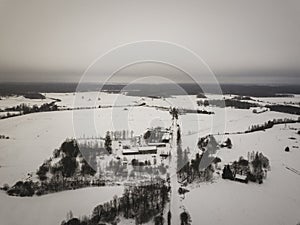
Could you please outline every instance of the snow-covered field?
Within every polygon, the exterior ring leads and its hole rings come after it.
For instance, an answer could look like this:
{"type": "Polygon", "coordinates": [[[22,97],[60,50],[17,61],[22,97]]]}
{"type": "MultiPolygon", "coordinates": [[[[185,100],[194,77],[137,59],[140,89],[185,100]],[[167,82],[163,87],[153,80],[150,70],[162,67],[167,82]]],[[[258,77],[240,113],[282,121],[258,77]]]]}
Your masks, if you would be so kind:
{"type": "MultiPolygon", "coordinates": [[[[214,184],[202,184],[187,194],[183,202],[191,216],[194,224],[270,224],[274,225],[289,224],[295,224],[300,221],[299,211],[300,207],[300,176],[285,168],[287,167],[300,171],[300,150],[299,145],[300,135],[296,134],[300,128],[299,124],[277,125],[270,130],[246,134],[224,135],[220,134],[244,131],[251,125],[262,124],[269,120],[281,118],[298,118],[298,116],[270,111],[259,114],[252,113],[252,109],[248,110],[229,108],[205,107],[207,111],[214,111],[214,115],[196,114],[188,114],[180,115],[179,120],[181,127],[183,148],[189,148],[196,151],[197,138],[213,133],[220,142],[229,136],[234,146],[231,150],[223,149],[219,151],[218,156],[222,159],[222,163],[232,162],[242,156],[246,157],[248,151],[260,151],[270,159],[271,169],[265,182],[261,185],[251,183],[245,184],[219,179],[214,184]],[[290,146],[291,152],[283,152],[286,146],[290,146]]],[[[36,101],[40,104],[48,102],[50,98],[62,99],[56,104],[63,108],[73,108],[75,103],[75,107],[89,107],[96,106],[96,109],[85,109],[36,113],[0,120],[0,134],[11,137],[8,139],[0,139],[0,186],[6,183],[12,185],[18,180],[26,178],[29,173],[34,172],[43,161],[51,156],[53,150],[60,147],[61,143],[67,138],[104,136],[107,131],[122,130],[133,130],[135,135],[141,135],[148,127],[171,127],[171,118],[169,112],[156,108],[157,106],[187,108],[197,108],[196,96],[179,96],[161,99],[92,92],[75,94],[71,93],[46,93],[47,99],[36,101]],[[149,106],[135,106],[144,102],[149,106]],[[106,108],[102,106],[116,106],[106,108]]],[[[22,224],[26,225],[39,224],[58,224],[66,217],[66,213],[70,210],[77,216],[85,214],[89,215],[94,207],[101,202],[109,200],[116,194],[122,194],[122,188],[90,188],[73,191],[68,191],[39,197],[25,198],[12,197],[0,192],[0,216],[6,224],[22,224]]],[[[35,104],[34,100],[22,99],[17,99],[0,100],[0,108],[11,107],[23,103],[35,104]]],[[[209,99],[221,99],[222,96],[209,95],[209,99]]]]}
{"type": "Polygon", "coordinates": [[[299,107],[300,101],[300,95],[294,95],[294,97],[270,97],[256,98],[252,98],[254,99],[262,102],[268,104],[272,104],[277,103],[281,104],[294,105],[298,105],[299,107]]]}
{"type": "MultiPolygon", "coordinates": [[[[214,115],[192,114],[187,114],[180,117],[180,121],[182,125],[182,131],[183,147],[185,148],[189,146],[191,148],[196,148],[196,144],[195,140],[199,137],[205,136],[209,134],[222,134],[227,133],[242,132],[247,130],[252,125],[262,124],[270,120],[284,118],[298,119],[298,115],[293,115],[270,111],[259,114],[252,113],[253,110],[228,108],[224,109],[215,107],[211,109],[216,113],[214,115]]],[[[221,135],[224,139],[227,137],[221,135]]]]}
{"type": "Polygon", "coordinates": [[[67,213],[71,211],[74,217],[80,217],[90,215],[95,206],[111,200],[113,196],[120,196],[123,192],[123,187],[95,187],[91,188],[87,188],[76,190],[66,191],[47,195],[39,197],[15,197],[9,196],[2,192],[0,194],[0,200],[1,204],[0,211],[1,224],[10,225],[17,225],[21,224],[26,225],[40,224],[47,225],[60,225],[62,221],[67,219],[67,213]]]}
{"type": "Polygon", "coordinates": [[[54,100],[49,98],[43,99],[29,99],[22,96],[10,96],[8,97],[1,97],[0,104],[0,109],[4,110],[2,109],[13,107],[22,104],[26,104],[30,106],[31,106],[35,105],[40,106],[45,103],[48,103],[54,100]]]}
{"type": "Polygon", "coordinates": [[[299,146],[300,138],[296,131],[289,128],[295,128],[300,129],[299,123],[287,126],[279,125],[269,130],[249,134],[235,135],[229,135],[233,145],[232,149],[223,149],[219,151],[218,156],[222,159],[223,163],[228,163],[238,159],[239,155],[247,158],[247,151],[260,151],[270,159],[271,169],[268,173],[267,178],[262,185],[252,183],[246,184],[220,179],[214,183],[200,184],[200,187],[192,189],[183,202],[191,216],[194,224],[241,224],[245,225],[260,224],[270,224],[274,225],[287,224],[296,224],[300,222],[300,217],[299,213],[300,205],[300,175],[288,170],[287,167],[300,171],[300,148],[292,148],[292,146],[299,146]],[[291,152],[284,152],[286,146],[290,146],[291,152]],[[296,139],[292,140],[288,137],[295,137],[296,139]]]}

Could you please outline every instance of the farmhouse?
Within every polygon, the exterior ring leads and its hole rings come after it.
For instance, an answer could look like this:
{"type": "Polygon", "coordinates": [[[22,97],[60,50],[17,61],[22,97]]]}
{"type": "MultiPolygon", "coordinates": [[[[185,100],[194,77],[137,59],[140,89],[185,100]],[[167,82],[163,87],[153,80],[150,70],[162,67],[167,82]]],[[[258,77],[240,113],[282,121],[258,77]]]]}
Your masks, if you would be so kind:
{"type": "Polygon", "coordinates": [[[166,143],[160,142],[158,143],[148,143],[148,146],[156,146],[157,148],[162,147],[166,147],[166,143]]]}
{"type": "Polygon", "coordinates": [[[248,180],[247,175],[236,174],[235,173],[234,180],[244,183],[248,183],[248,180]]]}
{"type": "Polygon", "coordinates": [[[123,149],[122,152],[123,155],[135,155],[139,154],[139,153],[138,149],[123,149]]]}
{"type": "Polygon", "coordinates": [[[155,146],[142,146],[140,147],[139,147],[131,149],[123,149],[122,152],[123,155],[131,155],[148,154],[157,154],[157,147],[155,146]]]}
{"type": "Polygon", "coordinates": [[[146,139],[148,144],[151,143],[169,143],[170,139],[170,131],[168,129],[160,128],[162,127],[158,127],[150,129],[149,129],[145,132],[144,137],[144,139],[146,139]]]}
{"type": "Polygon", "coordinates": [[[143,147],[138,147],[139,154],[157,154],[157,147],[155,146],[141,146],[143,147]]]}

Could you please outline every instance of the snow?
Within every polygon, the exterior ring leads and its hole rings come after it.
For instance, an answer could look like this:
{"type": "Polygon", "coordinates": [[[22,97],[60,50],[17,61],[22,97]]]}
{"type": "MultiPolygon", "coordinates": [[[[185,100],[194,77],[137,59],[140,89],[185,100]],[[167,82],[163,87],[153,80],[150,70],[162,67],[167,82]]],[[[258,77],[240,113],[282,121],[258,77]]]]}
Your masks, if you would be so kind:
{"type": "MultiPolygon", "coordinates": [[[[12,185],[18,180],[26,178],[29,173],[34,173],[44,160],[50,157],[54,149],[59,148],[61,144],[66,138],[99,137],[104,137],[107,131],[124,130],[133,130],[135,135],[142,135],[147,128],[159,126],[168,127],[172,126],[169,112],[156,108],[157,106],[168,107],[173,106],[181,108],[197,108],[213,111],[214,115],[196,114],[185,114],[179,116],[179,122],[182,134],[182,141],[183,149],[189,148],[192,153],[196,153],[198,138],[213,133],[218,141],[222,142],[229,137],[232,141],[233,145],[232,149],[223,148],[217,152],[222,161],[221,165],[237,160],[241,156],[246,158],[249,151],[260,151],[270,159],[271,169],[266,179],[262,185],[251,183],[247,184],[219,179],[212,183],[200,184],[200,187],[191,189],[182,203],[191,215],[194,224],[273,224],[297,224],[300,220],[298,215],[300,207],[300,176],[295,171],[300,171],[300,149],[292,146],[299,147],[300,135],[295,133],[300,129],[300,124],[278,125],[269,130],[245,134],[230,134],[235,132],[246,131],[250,125],[262,124],[272,119],[287,118],[295,119],[299,116],[269,111],[256,115],[252,110],[228,108],[206,107],[198,107],[196,103],[196,96],[179,96],[161,99],[94,92],[86,93],[46,93],[47,100],[32,100],[19,97],[11,97],[0,101],[0,108],[14,106],[21,103],[42,104],[55,97],[62,100],[56,103],[62,108],[73,108],[75,103],[75,107],[85,107],[96,106],[96,109],[87,109],[36,113],[0,120],[0,134],[11,137],[8,139],[0,139],[0,186],[6,183],[12,185]],[[104,106],[117,106],[112,108],[98,108],[99,105],[104,106]],[[290,146],[290,152],[283,151],[286,146],[290,146]],[[144,102],[149,106],[136,106],[144,102]]],[[[122,193],[123,187],[104,187],[102,188],[89,188],[62,192],[39,197],[25,198],[11,197],[0,191],[0,214],[3,224],[22,224],[26,225],[37,224],[59,224],[65,218],[68,211],[72,210],[74,216],[89,215],[96,205],[122,193]]],[[[286,101],[282,98],[270,99],[254,98],[258,100],[268,102],[272,100],[277,102],[286,101]]],[[[223,99],[218,95],[206,95],[210,99],[223,99]]],[[[299,96],[290,99],[294,102],[299,102],[299,96]]],[[[136,159],[148,157],[138,155],[136,159]]]]}
{"type": "Polygon", "coordinates": [[[10,96],[6,97],[1,97],[0,104],[0,109],[3,109],[8,108],[22,104],[26,104],[30,106],[31,106],[35,105],[40,106],[45,103],[49,103],[53,101],[53,99],[45,98],[47,99],[29,99],[22,96],[10,96]]]}
{"type": "Polygon", "coordinates": [[[299,106],[300,102],[300,95],[295,94],[294,97],[269,97],[253,98],[254,99],[259,101],[265,104],[273,104],[275,103],[280,104],[297,105],[299,106]]]}
{"type": "Polygon", "coordinates": [[[104,92],[80,92],[76,93],[45,93],[45,95],[49,98],[53,98],[62,100],[59,102],[57,102],[57,105],[62,108],[85,107],[92,107],[101,105],[102,106],[119,106],[132,104],[137,104],[141,99],[141,97],[127,96],[123,94],[111,94],[104,92]]]}
{"type": "Polygon", "coordinates": [[[143,107],[138,109],[134,108],[127,111],[122,110],[122,108],[108,108],[95,110],[94,126],[96,127],[97,131],[91,131],[90,127],[86,125],[85,121],[91,110],[76,110],[77,115],[75,123],[72,111],[61,111],[36,113],[0,120],[0,133],[10,137],[10,139],[0,140],[0,178],[1,176],[0,185],[7,183],[11,185],[19,180],[27,177],[27,173],[34,172],[44,161],[50,157],[54,149],[59,148],[62,143],[66,138],[79,137],[83,137],[100,136],[104,137],[107,131],[118,130],[133,130],[135,134],[141,134],[149,127],[159,124],[165,126],[169,126],[170,122],[170,116],[168,112],[164,111],[160,111],[153,108],[147,108],[143,107]],[[74,131],[74,123],[79,124],[74,131]]]}
{"type": "Polygon", "coordinates": [[[28,225],[36,224],[51,225],[59,225],[64,220],[66,220],[68,211],[72,211],[74,217],[80,217],[91,214],[94,207],[100,204],[111,200],[115,195],[120,196],[123,192],[123,187],[94,187],[92,188],[87,188],[76,190],[66,191],[47,195],[38,197],[14,197],[6,195],[4,192],[0,192],[0,212],[1,224],[10,225],[15,225],[19,224],[28,225]]]}
{"type": "MultiPolygon", "coordinates": [[[[217,225],[222,224],[238,224],[242,225],[265,224],[279,225],[280,224],[297,224],[299,221],[299,199],[294,194],[299,195],[299,191],[295,191],[291,194],[289,194],[290,185],[284,184],[277,188],[273,186],[272,181],[266,182],[262,185],[250,183],[246,184],[224,180],[220,180],[217,184],[204,184],[200,186],[200,188],[193,189],[185,198],[184,203],[188,212],[190,213],[193,223],[198,224],[212,224],[217,225]]],[[[298,185],[300,184],[294,181],[293,185],[298,185]]]]}
{"type": "Polygon", "coordinates": [[[232,149],[223,149],[219,151],[218,155],[222,160],[223,165],[238,159],[240,155],[247,159],[247,152],[252,151],[260,151],[270,159],[271,169],[268,173],[267,178],[262,185],[252,183],[244,184],[237,182],[220,179],[213,183],[201,184],[199,188],[193,188],[183,201],[194,222],[197,221],[197,224],[242,224],[240,225],[265,224],[279,225],[282,224],[297,224],[300,220],[299,216],[300,202],[300,179],[299,175],[287,169],[286,166],[300,170],[300,153],[299,149],[295,149],[288,153],[284,151],[285,146],[299,145],[300,138],[296,136],[295,130],[289,128],[295,128],[300,129],[299,124],[287,126],[279,125],[269,130],[249,134],[235,135],[227,135],[232,141],[233,145],[232,149]],[[287,139],[291,136],[297,137],[296,140],[287,139]]]}
{"type": "Polygon", "coordinates": [[[63,141],[68,137],[74,136],[72,126],[71,112],[67,111],[63,112],[48,112],[31,114],[9,118],[8,119],[0,120],[0,134],[2,134],[10,137],[10,139],[0,139],[0,146],[0,185],[7,183],[11,185],[17,181],[26,177],[28,173],[33,172],[47,159],[51,156],[54,149],[59,148],[63,141]]]}
{"type": "MultiPolygon", "coordinates": [[[[181,124],[182,130],[183,147],[186,148],[197,149],[197,145],[196,147],[198,137],[202,137],[211,134],[221,134],[238,132],[242,132],[247,130],[252,125],[263,124],[269,120],[278,119],[290,118],[291,119],[298,119],[298,115],[293,115],[282,113],[277,112],[269,111],[259,114],[252,113],[252,110],[242,109],[227,108],[223,109],[218,108],[214,108],[215,115],[193,114],[188,114],[180,116],[179,120],[181,124]]],[[[221,135],[223,138],[225,141],[225,136],[221,135]]]]}

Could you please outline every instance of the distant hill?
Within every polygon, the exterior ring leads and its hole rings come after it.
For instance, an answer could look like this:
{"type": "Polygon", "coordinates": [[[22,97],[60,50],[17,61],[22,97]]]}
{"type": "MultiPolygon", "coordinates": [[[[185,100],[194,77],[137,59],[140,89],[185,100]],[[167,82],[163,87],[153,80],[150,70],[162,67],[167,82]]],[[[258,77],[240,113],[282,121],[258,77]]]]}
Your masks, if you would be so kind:
{"type": "MultiPolygon", "coordinates": [[[[130,84],[128,87],[124,84],[106,84],[102,87],[101,85],[93,83],[87,83],[81,86],[81,91],[99,91],[100,86],[103,92],[104,91],[116,93],[121,92],[127,92],[128,95],[141,96],[157,96],[166,97],[172,95],[182,95],[186,94],[193,95],[197,95],[204,92],[199,85],[187,83],[175,84],[130,84]]],[[[223,94],[232,94],[244,96],[265,97],[275,97],[273,96],[285,97],[281,94],[300,94],[300,84],[290,85],[259,85],[237,84],[220,84],[223,94]]],[[[28,95],[34,96],[34,93],[52,92],[57,93],[75,92],[77,87],[77,83],[0,83],[0,95],[10,95],[14,94],[23,95],[28,95]]],[[[215,93],[215,86],[210,84],[201,84],[208,93],[215,93]]]]}

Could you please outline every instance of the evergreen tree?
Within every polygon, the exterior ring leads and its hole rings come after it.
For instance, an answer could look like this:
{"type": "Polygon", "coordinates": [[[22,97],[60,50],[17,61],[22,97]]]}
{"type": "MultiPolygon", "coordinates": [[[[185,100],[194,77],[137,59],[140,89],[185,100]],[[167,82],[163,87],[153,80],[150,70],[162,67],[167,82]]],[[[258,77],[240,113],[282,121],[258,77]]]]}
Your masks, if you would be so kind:
{"type": "Polygon", "coordinates": [[[105,139],[105,148],[110,155],[112,153],[112,149],[111,145],[112,147],[112,142],[109,132],[107,132],[105,139]]]}
{"type": "Polygon", "coordinates": [[[223,168],[222,178],[224,179],[228,179],[232,180],[234,179],[233,174],[231,170],[229,165],[225,165],[224,170],[223,168]]]}
{"type": "Polygon", "coordinates": [[[169,210],[167,217],[167,221],[168,225],[171,225],[171,212],[169,210]]]}
{"type": "Polygon", "coordinates": [[[184,225],[189,225],[190,223],[189,224],[190,218],[190,217],[188,213],[186,212],[182,212],[180,215],[180,219],[181,223],[179,224],[184,225]]]}

